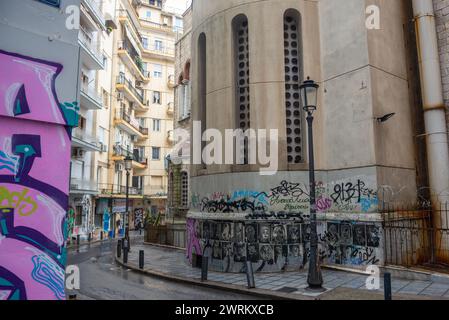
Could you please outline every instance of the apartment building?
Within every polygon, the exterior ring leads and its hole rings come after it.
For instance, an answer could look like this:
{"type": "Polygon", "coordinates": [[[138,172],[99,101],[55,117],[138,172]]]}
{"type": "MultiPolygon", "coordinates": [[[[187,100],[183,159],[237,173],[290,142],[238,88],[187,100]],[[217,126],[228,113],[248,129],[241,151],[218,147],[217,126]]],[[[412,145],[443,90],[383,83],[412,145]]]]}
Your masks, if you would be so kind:
{"type": "Polygon", "coordinates": [[[78,127],[73,130],[71,165],[70,197],[68,217],[69,223],[69,238],[76,237],[87,238],[99,236],[100,229],[103,229],[104,211],[95,209],[95,198],[99,193],[99,186],[106,184],[108,161],[107,153],[109,136],[111,88],[113,47],[113,31],[116,27],[113,18],[115,7],[115,0],[98,1],[94,0],[82,0],[80,6],[80,23],[78,37],[80,48],[80,68],[79,72],[80,94],[80,106],[78,127]]]}
{"type": "Polygon", "coordinates": [[[112,215],[111,228],[123,232],[125,219],[127,182],[129,195],[129,229],[136,228],[146,212],[154,215],[165,214],[167,195],[167,178],[165,158],[173,144],[174,64],[174,42],[178,34],[182,32],[182,17],[176,13],[167,11],[162,1],[139,1],[119,0],[115,10],[117,29],[114,33],[113,54],[113,79],[111,99],[111,119],[109,135],[109,164],[107,172],[107,183],[100,188],[96,207],[108,208],[112,215]],[[132,168],[126,171],[125,160],[129,156],[132,160],[132,168]]]}

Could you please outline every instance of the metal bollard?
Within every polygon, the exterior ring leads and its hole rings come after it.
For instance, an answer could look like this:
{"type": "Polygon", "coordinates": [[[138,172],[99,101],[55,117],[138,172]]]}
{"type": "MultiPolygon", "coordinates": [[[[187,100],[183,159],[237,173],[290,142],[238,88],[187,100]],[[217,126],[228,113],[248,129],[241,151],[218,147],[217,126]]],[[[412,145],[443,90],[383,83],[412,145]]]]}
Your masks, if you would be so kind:
{"type": "Polygon", "coordinates": [[[144,268],[144,250],[140,250],[139,253],[139,268],[142,269],[144,268]]]}
{"type": "Polygon", "coordinates": [[[117,245],[117,257],[120,258],[121,256],[122,245],[121,240],[118,240],[117,245]]]}
{"type": "Polygon", "coordinates": [[[246,260],[246,271],[248,287],[249,289],[254,288],[255,288],[254,272],[253,271],[252,262],[247,260],[246,260]]]}
{"type": "Polygon", "coordinates": [[[202,256],[201,275],[201,281],[207,281],[208,275],[208,260],[209,260],[207,256],[202,256]]]}
{"type": "Polygon", "coordinates": [[[77,242],[78,247],[80,244],[80,235],[77,235],[77,241],[76,239],[77,242]]]}
{"type": "Polygon", "coordinates": [[[103,236],[103,231],[101,231],[100,234],[100,240],[103,240],[104,234],[103,236]]]}
{"type": "Polygon", "coordinates": [[[391,281],[391,274],[389,273],[385,273],[384,276],[384,292],[385,300],[392,300],[392,296],[391,281]]]}
{"type": "Polygon", "coordinates": [[[128,248],[125,247],[123,253],[123,262],[124,264],[128,263],[128,248]]]}

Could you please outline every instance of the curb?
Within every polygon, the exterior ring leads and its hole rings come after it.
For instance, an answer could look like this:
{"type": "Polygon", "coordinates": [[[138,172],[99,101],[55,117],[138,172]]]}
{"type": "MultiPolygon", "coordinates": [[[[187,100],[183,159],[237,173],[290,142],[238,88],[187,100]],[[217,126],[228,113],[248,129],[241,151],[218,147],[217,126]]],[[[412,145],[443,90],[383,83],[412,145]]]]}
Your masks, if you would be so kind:
{"type": "Polygon", "coordinates": [[[172,246],[168,245],[158,244],[147,242],[144,241],[143,244],[149,246],[153,246],[155,247],[166,248],[181,251],[186,251],[186,249],[184,248],[172,246]]]}
{"type": "Polygon", "coordinates": [[[302,295],[298,295],[298,297],[292,297],[292,295],[281,293],[275,293],[270,290],[260,289],[251,289],[243,288],[240,286],[229,284],[224,284],[217,282],[208,280],[202,283],[202,281],[184,277],[172,275],[149,269],[140,269],[130,264],[125,264],[117,258],[115,252],[114,258],[117,263],[122,266],[143,274],[169,280],[174,282],[191,284],[203,287],[207,287],[209,288],[229,291],[231,292],[249,295],[276,300],[317,300],[317,298],[302,295]]]}

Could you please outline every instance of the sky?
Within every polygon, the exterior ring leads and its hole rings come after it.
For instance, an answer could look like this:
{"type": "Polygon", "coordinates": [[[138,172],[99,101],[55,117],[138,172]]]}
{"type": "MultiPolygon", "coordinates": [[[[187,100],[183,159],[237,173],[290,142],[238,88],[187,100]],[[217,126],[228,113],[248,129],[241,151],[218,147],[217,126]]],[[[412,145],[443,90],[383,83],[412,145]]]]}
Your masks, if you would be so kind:
{"type": "Polygon", "coordinates": [[[167,0],[167,4],[165,4],[169,7],[174,7],[179,9],[183,11],[186,9],[187,9],[188,4],[190,4],[191,0],[167,0]]]}

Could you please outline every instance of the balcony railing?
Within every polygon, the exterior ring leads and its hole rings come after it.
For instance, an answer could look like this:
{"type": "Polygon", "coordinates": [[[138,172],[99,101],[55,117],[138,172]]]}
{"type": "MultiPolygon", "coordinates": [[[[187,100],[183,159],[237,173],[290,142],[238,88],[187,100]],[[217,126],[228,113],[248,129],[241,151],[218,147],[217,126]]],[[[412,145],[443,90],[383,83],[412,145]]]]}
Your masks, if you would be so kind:
{"type": "Polygon", "coordinates": [[[101,53],[99,51],[92,40],[92,37],[88,34],[89,33],[81,28],[78,34],[78,38],[81,43],[86,47],[90,54],[96,58],[102,65],[103,63],[103,57],[101,53]]]}
{"type": "Polygon", "coordinates": [[[134,161],[139,163],[145,165],[148,163],[148,159],[144,156],[139,154],[137,154],[119,145],[115,145],[113,148],[113,155],[119,157],[131,157],[133,160],[134,161]]]}
{"type": "Polygon", "coordinates": [[[103,96],[98,93],[92,86],[84,85],[82,86],[81,87],[81,92],[83,93],[98,103],[102,105],[103,105],[103,96]]]}
{"type": "Polygon", "coordinates": [[[126,79],[127,78],[123,75],[118,75],[117,78],[116,83],[118,84],[122,84],[126,85],[129,90],[134,94],[139,101],[140,102],[144,105],[146,105],[146,103],[144,101],[143,93],[136,89],[130,80],[126,79]]]}
{"type": "Polygon", "coordinates": [[[139,130],[143,135],[147,136],[149,133],[149,129],[145,127],[141,126],[139,126],[139,130]]]}
{"type": "Polygon", "coordinates": [[[86,133],[86,131],[85,131],[80,128],[74,128],[74,130],[72,130],[72,137],[76,138],[82,141],[91,145],[96,148],[100,147],[99,146],[99,138],[94,135],[86,133]]]}
{"type": "MultiPolygon", "coordinates": [[[[106,195],[126,195],[126,186],[111,184],[99,184],[99,190],[101,194],[106,195]]],[[[133,187],[130,186],[128,190],[129,190],[129,195],[143,195],[143,188],[133,187]]]]}
{"type": "Polygon", "coordinates": [[[169,26],[171,25],[157,23],[147,19],[141,17],[141,24],[144,26],[150,27],[152,28],[170,32],[175,32],[173,26],[169,26]]]}
{"type": "Polygon", "coordinates": [[[102,25],[105,25],[105,20],[102,12],[100,8],[97,3],[93,0],[83,0],[87,5],[88,7],[97,18],[102,25]]]}
{"type": "Polygon", "coordinates": [[[143,46],[145,50],[155,54],[165,55],[174,57],[175,53],[175,51],[174,47],[167,46],[161,45],[163,46],[157,45],[145,45],[147,46],[143,46]]]}
{"type": "Polygon", "coordinates": [[[127,149],[122,146],[118,145],[114,145],[113,150],[113,155],[116,156],[121,156],[126,157],[131,156],[129,157],[134,157],[134,156],[133,152],[127,149]]]}
{"type": "Polygon", "coordinates": [[[142,61],[140,56],[136,53],[134,48],[133,47],[129,42],[129,40],[120,40],[118,43],[118,50],[124,50],[128,53],[132,60],[132,61],[137,68],[144,76],[148,78],[146,71],[143,67],[142,61]]]}
{"type": "Polygon", "coordinates": [[[70,190],[73,191],[86,191],[97,192],[98,190],[98,185],[96,181],[90,180],[72,178],[70,181],[70,190]]]}

